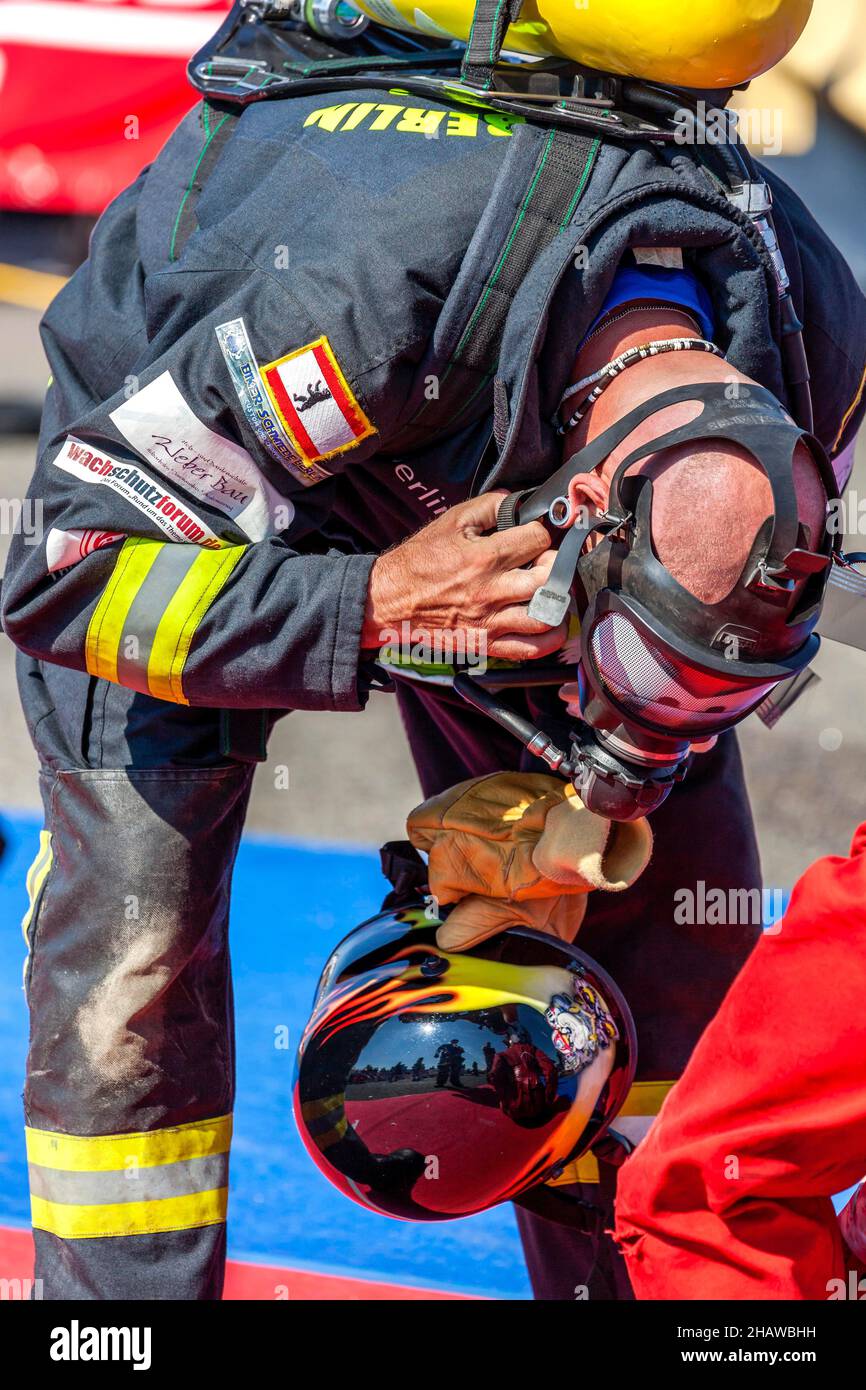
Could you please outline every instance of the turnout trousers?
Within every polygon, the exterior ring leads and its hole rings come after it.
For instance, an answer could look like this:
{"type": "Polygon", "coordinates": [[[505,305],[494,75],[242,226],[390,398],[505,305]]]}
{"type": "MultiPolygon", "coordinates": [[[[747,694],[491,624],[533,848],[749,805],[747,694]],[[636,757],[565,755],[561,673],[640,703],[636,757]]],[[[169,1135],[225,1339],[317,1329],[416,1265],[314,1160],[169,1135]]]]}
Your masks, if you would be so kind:
{"type": "Polygon", "coordinates": [[[228,924],[231,875],[250,788],[253,765],[223,755],[219,713],[170,704],[73,671],[19,657],[19,681],[27,719],[40,759],[45,828],[28,883],[26,990],[31,1022],[24,1102],[37,1272],[46,1299],[219,1299],[222,1293],[234,1068],[228,924]]]}
{"type": "MultiPolygon", "coordinates": [[[[46,1299],[219,1299],[222,1290],[234,1067],[228,926],[231,877],[259,748],[248,729],[216,712],[165,703],[111,683],[21,656],[18,683],[40,763],[46,826],[29,880],[25,985],[32,1019],[24,1102],[38,1276],[46,1299]]],[[[655,1114],[759,934],[759,925],[674,925],[675,893],[692,885],[748,888],[760,882],[757,853],[736,743],[729,737],[699,763],[653,819],[657,847],[649,871],[624,895],[593,895],[579,943],[615,976],[636,1015],[640,1049],[639,1073],[619,1128],[638,1134],[655,1114]]],[[[589,1156],[563,1175],[567,1186],[598,1210],[598,1232],[590,1237],[521,1211],[518,1218],[535,1295],[547,1299],[631,1297],[625,1266],[611,1239],[615,1170],[589,1156]]],[[[426,796],[471,776],[522,765],[519,744],[447,692],[400,685],[400,710],[426,796]]],[[[555,696],[546,696],[545,726],[565,738],[555,696]]]]}

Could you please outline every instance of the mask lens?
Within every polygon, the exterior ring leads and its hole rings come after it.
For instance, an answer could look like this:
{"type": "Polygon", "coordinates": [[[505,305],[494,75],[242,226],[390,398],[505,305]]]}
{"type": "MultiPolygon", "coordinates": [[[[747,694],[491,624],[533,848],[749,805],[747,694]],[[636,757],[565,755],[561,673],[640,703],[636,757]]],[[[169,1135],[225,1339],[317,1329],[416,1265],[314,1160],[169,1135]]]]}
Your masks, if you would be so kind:
{"type": "Polygon", "coordinates": [[[593,629],[590,646],[593,662],[604,686],[624,710],[659,727],[686,732],[717,728],[727,722],[732,722],[758,705],[767,693],[778,685],[777,681],[747,687],[691,666],[617,610],[605,614],[593,629]]]}

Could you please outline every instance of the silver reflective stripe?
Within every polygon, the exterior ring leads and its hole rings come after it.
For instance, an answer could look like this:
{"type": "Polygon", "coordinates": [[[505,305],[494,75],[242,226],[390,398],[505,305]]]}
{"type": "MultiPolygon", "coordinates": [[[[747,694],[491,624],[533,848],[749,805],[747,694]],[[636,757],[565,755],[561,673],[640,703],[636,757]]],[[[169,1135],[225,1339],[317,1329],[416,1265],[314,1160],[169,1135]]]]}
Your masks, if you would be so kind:
{"type": "Polygon", "coordinates": [[[117,664],[117,679],[120,684],[147,694],[151,693],[148,678],[148,668],[155,633],[178,587],[202,552],[199,547],[192,545],[173,545],[165,544],[160,550],[141,584],[128,612],[118,647],[117,664]]]}
{"type": "Polygon", "coordinates": [[[78,1172],[54,1169],[35,1164],[29,1165],[31,1195],[61,1204],[88,1205],[146,1201],[210,1191],[228,1186],[228,1156],[227,1152],[156,1166],[134,1166],[120,1171],[78,1172]]]}

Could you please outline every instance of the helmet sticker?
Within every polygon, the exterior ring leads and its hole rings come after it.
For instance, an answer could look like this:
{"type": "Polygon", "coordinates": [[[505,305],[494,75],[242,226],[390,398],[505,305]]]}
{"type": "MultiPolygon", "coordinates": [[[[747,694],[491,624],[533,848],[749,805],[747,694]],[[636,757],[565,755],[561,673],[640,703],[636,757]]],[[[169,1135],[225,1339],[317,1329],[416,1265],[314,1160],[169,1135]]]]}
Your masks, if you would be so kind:
{"type": "Polygon", "coordinates": [[[576,987],[576,999],[560,994],[554,995],[544,1015],[551,1029],[553,1045],[562,1056],[567,1070],[578,1072],[586,1067],[620,1035],[598,992],[588,985],[582,983],[576,987]]]}

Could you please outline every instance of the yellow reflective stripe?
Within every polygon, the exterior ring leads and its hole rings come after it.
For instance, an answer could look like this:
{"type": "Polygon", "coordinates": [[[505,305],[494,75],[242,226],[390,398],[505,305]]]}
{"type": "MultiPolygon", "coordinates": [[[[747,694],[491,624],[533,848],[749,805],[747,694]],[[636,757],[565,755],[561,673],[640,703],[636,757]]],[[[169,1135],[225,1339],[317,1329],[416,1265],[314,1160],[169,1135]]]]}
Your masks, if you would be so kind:
{"type": "MultiPolygon", "coordinates": [[[[623,1117],[648,1116],[654,1117],[658,1114],[666,1097],[674,1085],[674,1081],[647,1081],[633,1084],[618,1115],[623,1117]]],[[[596,1183],[600,1181],[598,1161],[592,1152],[588,1152],[566,1166],[559,1177],[549,1180],[548,1186],[557,1186],[581,1182],[596,1183]]],[[[616,1130],[616,1119],[612,1127],[616,1130]]]]}
{"type": "Polygon", "coordinates": [[[98,1205],[77,1205],[57,1203],[31,1196],[32,1225],[61,1238],[96,1238],[189,1229],[224,1222],[226,1218],[228,1189],[224,1187],[210,1191],[149,1201],[98,1205]]]}
{"type": "Polygon", "coordinates": [[[232,1133],[232,1115],[225,1116],[155,1131],[103,1136],[77,1136],[29,1128],[25,1129],[28,1162],[64,1171],[91,1172],[122,1170],[134,1161],[140,1166],[152,1166],[187,1159],[228,1152],[232,1133]]]}
{"type": "Polygon", "coordinates": [[[344,1138],[348,1130],[348,1122],[346,1117],[344,1113],[327,1129],[312,1135],[317,1147],[323,1152],[344,1138]]]}
{"type": "Polygon", "coordinates": [[[188,705],[181,678],[195,631],[208,608],[226,582],[248,546],[234,546],[217,551],[203,550],[180,584],[157,627],[148,664],[148,683],[153,697],[188,705]]]}
{"type": "Polygon", "coordinates": [[[150,542],[145,538],[131,537],[121,547],[115,567],[89,623],[85,644],[86,668],[89,674],[117,683],[118,650],[129,611],[161,548],[161,543],[150,542]]]}
{"type": "Polygon", "coordinates": [[[844,417],[837,436],[830,450],[831,455],[836,453],[841,443],[848,425],[855,412],[858,408],[866,391],[866,370],[865,369],[856,395],[844,417]]]}
{"type": "Polygon", "coordinates": [[[334,1096],[302,1102],[301,1109],[302,1115],[306,1121],[318,1118],[335,1109],[343,1107],[345,1099],[344,1094],[338,1094],[334,1096]]]}
{"type": "MultiPolygon", "coordinates": [[[[619,1113],[623,1116],[654,1116],[658,1114],[665,1099],[676,1082],[670,1081],[635,1082],[630,1089],[623,1106],[619,1113]]],[[[612,1126],[616,1129],[616,1120],[612,1126]]]]}
{"type": "Polygon", "coordinates": [[[51,832],[43,828],[39,833],[39,845],[37,853],[27,873],[26,880],[26,887],[29,897],[33,898],[35,879],[41,868],[41,861],[49,848],[51,841],[51,832]]]}
{"type": "Polygon", "coordinates": [[[560,1176],[549,1181],[548,1185],[552,1187],[582,1182],[587,1183],[598,1183],[600,1178],[598,1161],[593,1154],[589,1152],[567,1165],[560,1176]]]}
{"type": "Polygon", "coordinates": [[[324,1150],[343,1138],[349,1129],[344,1107],[345,1097],[340,1093],[336,1095],[303,1102],[301,1107],[302,1115],[309,1128],[311,1136],[319,1149],[324,1150]]]}
{"type": "Polygon", "coordinates": [[[188,705],[182,684],[182,673],[197,626],[248,547],[236,546],[213,550],[171,544],[142,537],[130,537],[121,548],[115,567],[89,623],[85,646],[86,667],[90,674],[135,688],[162,699],[188,705]],[[120,649],[129,638],[134,656],[120,649]]]}
{"type": "Polygon", "coordinates": [[[37,900],[51,867],[53,859],[51,831],[44,829],[40,831],[39,848],[36,856],[28,871],[26,879],[26,889],[28,896],[28,906],[21,923],[25,944],[29,947],[29,929],[37,900]]]}

